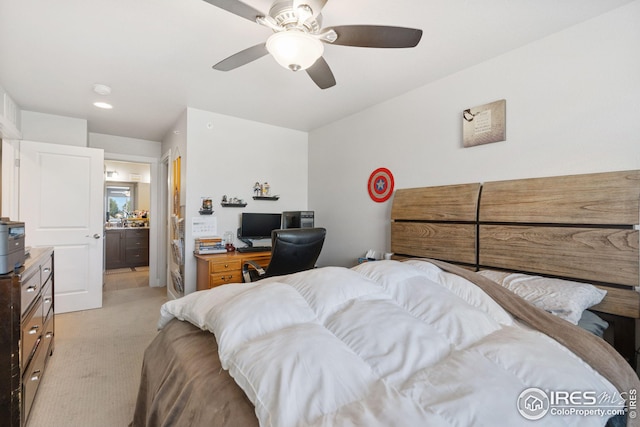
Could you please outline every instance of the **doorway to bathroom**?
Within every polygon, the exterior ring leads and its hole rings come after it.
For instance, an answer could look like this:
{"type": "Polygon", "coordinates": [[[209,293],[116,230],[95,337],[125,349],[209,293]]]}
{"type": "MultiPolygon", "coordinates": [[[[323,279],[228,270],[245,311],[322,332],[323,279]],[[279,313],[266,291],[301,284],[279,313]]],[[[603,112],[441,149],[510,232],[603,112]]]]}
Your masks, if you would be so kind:
{"type": "Polygon", "coordinates": [[[149,286],[149,233],[152,219],[151,204],[151,169],[150,164],[111,160],[105,160],[105,186],[104,190],[105,240],[104,263],[105,267],[104,290],[107,291],[149,286]]]}

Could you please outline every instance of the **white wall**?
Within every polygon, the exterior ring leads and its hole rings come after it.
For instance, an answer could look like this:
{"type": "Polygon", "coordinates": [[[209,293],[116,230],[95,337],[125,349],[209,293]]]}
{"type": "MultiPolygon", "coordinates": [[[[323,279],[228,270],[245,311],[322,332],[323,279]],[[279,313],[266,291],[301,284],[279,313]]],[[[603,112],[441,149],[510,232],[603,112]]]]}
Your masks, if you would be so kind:
{"type": "Polygon", "coordinates": [[[318,264],[350,266],[370,248],[389,251],[389,219],[392,199],[385,203],[375,203],[369,198],[366,187],[370,173],[378,167],[388,167],[395,176],[396,189],[447,184],[632,169],[640,169],[640,124],[638,105],[640,97],[640,56],[636,53],[640,40],[640,2],[636,2],[438,81],[314,131],[309,135],[309,209],[316,210],[316,224],[327,227],[328,235],[318,264]],[[469,148],[461,148],[461,114],[464,109],[505,98],[507,111],[507,141],[469,148]]]}
{"type": "Polygon", "coordinates": [[[222,235],[226,231],[237,231],[241,212],[281,212],[285,210],[307,210],[308,160],[307,133],[190,108],[187,111],[187,153],[182,152],[183,158],[182,166],[186,173],[184,184],[186,250],[185,275],[185,289],[187,293],[195,290],[196,276],[196,265],[193,253],[194,242],[191,223],[193,217],[200,217],[201,197],[211,197],[218,225],[218,234],[222,235]],[[253,201],[252,188],[256,181],[269,183],[273,194],[281,195],[279,201],[253,201]],[[244,199],[247,203],[246,208],[224,208],[219,204],[223,195],[244,199]]]}
{"type": "Polygon", "coordinates": [[[161,148],[162,144],[159,142],[125,137],[96,133],[89,133],[88,139],[90,148],[100,148],[104,149],[105,153],[116,153],[124,155],[152,157],[157,159],[161,157],[161,148]]]}
{"type": "Polygon", "coordinates": [[[21,129],[21,108],[14,102],[9,93],[7,93],[0,85],[0,138],[11,139],[18,139],[22,138],[21,129]]]}
{"type": "Polygon", "coordinates": [[[105,171],[110,172],[114,172],[118,174],[111,177],[106,176],[105,181],[129,182],[150,183],[151,181],[150,168],[149,164],[124,161],[104,160],[105,171]]]}
{"type": "Polygon", "coordinates": [[[52,143],[75,146],[87,147],[88,126],[87,121],[88,120],[28,111],[21,111],[21,123],[22,139],[32,141],[52,143]]]}

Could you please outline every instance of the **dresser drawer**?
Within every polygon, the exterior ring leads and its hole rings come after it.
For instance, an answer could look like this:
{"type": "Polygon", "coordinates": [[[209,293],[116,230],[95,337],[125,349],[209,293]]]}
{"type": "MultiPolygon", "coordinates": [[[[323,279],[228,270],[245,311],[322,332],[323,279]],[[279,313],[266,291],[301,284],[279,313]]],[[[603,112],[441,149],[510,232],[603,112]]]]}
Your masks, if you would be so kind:
{"type": "Polygon", "coordinates": [[[49,278],[51,277],[53,260],[50,256],[46,261],[42,263],[41,268],[41,283],[46,283],[49,278]]]}
{"type": "Polygon", "coordinates": [[[53,294],[52,281],[48,280],[43,287],[42,294],[42,315],[45,319],[53,307],[53,294]]]}
{"type": "Polygon", "coordinates": [[[34,269],[34,272],[27,278],[22,280],[21,289],[21,298],[22,316],[26,313],[38,295],[40,291],[40,269],[34,269]]]}
{"type": "Polygon", "coordinates": [[[45,353],[45,366],[53,350],[54,332],[54,317],[53,310],[48,313],[45,319],[43,332],[39,346],[45,353]]]}
{"type": "Polygon", "coordinates": [[[224,262],[218,262],[210,263],[211,273],[215,273],[228,272],[234,270],[241,270],[241,260],[229,260],[224,262]]]}
{"type": "Polygon", "coordinates": [[[21,336],[21,340],[22,344],[21,349],[21,363],[22,367],[26,366],[30,359],[37,343],[42,333],[43,327],[43,320],[41,300],[39,298],[34,307],[26,317],[22,325],[21,336]]]}
{"type": "Polygon", "coordinates": [[[23,406],[22,410],[24,415],[23,420],[29,419],[28,418],[31,408],[44,371],[45,362],[48,352],[42,345],[39,345],[37,349],[36,353],[24,373],[22,380],[22,384],[23,406]]]}

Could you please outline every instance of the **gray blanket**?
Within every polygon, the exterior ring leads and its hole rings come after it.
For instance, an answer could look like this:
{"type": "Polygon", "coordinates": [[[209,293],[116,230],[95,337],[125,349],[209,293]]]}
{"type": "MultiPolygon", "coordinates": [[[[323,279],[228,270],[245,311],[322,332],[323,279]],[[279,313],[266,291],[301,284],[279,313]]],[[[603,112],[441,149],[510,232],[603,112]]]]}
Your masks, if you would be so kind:
{"type": "Polygon", "coordinates": [[[158,334],[145,352],[140,385],[133,420],[129,427],[198,427],[202,426],[223,427],[258,427],[253,405],[231,377],[220,365],[217,343],[213,334],[203,331],[189,323],[174,319],[158,334]]]}

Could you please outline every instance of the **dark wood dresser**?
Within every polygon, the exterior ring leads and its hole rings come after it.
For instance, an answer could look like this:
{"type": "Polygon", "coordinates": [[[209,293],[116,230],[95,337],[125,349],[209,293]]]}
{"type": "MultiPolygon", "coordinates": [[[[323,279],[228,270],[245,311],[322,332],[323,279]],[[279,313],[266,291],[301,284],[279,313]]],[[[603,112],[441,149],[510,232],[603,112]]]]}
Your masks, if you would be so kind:
{"type": "Polygon", "coordinates": [[[25,426],[34,399],[43,374],[54,347],[54,297],[53,248],[33,248],[23,267],[11,273],[0,275],[0,363],[0,422],[1,426],[20,427],[25,426]]]}

